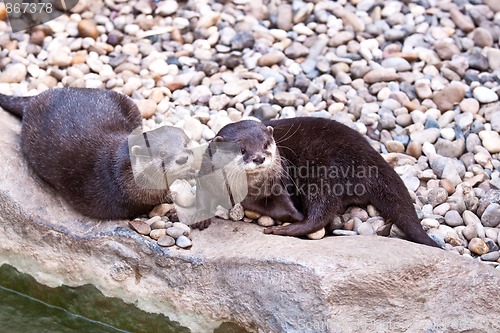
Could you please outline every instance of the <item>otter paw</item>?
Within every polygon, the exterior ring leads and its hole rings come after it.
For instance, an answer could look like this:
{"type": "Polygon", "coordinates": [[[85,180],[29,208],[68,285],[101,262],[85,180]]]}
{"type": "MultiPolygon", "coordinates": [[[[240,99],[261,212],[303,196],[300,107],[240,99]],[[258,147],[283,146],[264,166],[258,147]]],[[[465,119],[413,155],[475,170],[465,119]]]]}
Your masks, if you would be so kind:
{"type": "Polygon", "coordinates": [[[190,225],[191,229],[194,229],[203,230],[209,227],[211,223],[211,219],[205,219],[207,220],[200,221],[190,225]]]}

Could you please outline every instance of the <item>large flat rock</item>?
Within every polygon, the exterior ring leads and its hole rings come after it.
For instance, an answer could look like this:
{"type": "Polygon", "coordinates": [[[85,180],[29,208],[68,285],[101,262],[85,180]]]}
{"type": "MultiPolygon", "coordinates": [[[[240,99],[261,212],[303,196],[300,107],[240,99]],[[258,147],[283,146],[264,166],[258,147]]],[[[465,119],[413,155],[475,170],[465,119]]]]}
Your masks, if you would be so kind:
{"type": "Polygon", "coordinates": [[[94,221],[79,215],[28,169],[19,147],[20,122],[0,109],[0,264],[7,263],[33,276],[40,282],[51,286],[92,284],[108,296],[118,297],[148,311],[162,313],[197,332],[210,332],[223,321],[234,320],[251,331],[260,332],[492,332],[500,331],[500,272],[477,262],[445,251],[400,240],[380,237],[331,237],[318,241],[314,241],[263,234],[261,228],[255,225],[219,221],[203,232],[193,231],[193,247],[189,250],[162,248],[131,231],[125,221],[94,221]]]}

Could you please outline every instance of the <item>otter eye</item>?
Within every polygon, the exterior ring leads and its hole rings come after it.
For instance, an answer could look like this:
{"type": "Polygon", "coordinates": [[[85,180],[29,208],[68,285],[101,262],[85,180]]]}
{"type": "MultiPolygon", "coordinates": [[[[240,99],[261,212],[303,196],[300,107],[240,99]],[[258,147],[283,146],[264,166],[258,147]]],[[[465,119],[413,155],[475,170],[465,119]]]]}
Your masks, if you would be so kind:
{"type": "Polygon", "coordinates": [[[241,148],[240,152],[241,150],[241,154],[243,154],[243,156],[246,152],[246,149],[245,148],[241,148]]]}
{"type": "Polygon", "coordinates": [[[263,147],[264,150],[267,150],[269,146],[269,142],[266,142],[263,147]]]}

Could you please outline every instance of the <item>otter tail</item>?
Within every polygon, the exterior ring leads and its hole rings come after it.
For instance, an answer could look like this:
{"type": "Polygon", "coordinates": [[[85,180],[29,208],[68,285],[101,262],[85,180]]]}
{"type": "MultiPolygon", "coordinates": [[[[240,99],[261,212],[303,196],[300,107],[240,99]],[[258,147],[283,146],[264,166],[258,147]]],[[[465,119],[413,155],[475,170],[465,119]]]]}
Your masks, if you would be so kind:
{"type": "Polygon", "coordinates": [[[404,184],[397,174],[394,175],[398,178],[392,177],[387,178],[392,178],[389,184],[377,190],[381,191],[372,196],[371,202],[375,207],[386,219],[390,219],[400,229],[405,233],[409,240],[418,243],[430,246],[441,248],[423,229],[414,209],[412,201],[404,184]],[[395,190],[396,187],[400,190],[395,190]],[[392,203],[389,205],[386,203],[392,203]]]}
{"type": "Polygon", "coordinates": [[[23,114],[25,109],[31,101],[31,97],[21,97],[9,96],[1,94],[0,95],[0,107],[12,114],[13,114],[21,118],[23,117],[23,114]]]}

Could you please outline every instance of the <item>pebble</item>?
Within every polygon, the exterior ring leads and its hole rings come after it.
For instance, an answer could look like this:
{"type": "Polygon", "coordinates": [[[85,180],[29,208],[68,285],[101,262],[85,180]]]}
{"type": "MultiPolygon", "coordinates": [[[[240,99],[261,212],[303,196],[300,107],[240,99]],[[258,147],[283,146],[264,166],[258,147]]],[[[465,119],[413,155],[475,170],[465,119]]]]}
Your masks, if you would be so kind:
{"type": "Polygon", "coordinates": [[[433,100],[437,106],[440,111],[444,112],[453,109],[454,105],[461,102],[465,96],[465,90],[462,85],[458,84],[451,84],[438,92],[434,95],[433,100]]]}
{"type": "Polygon", "coordinates": [[[183,235],[185,235],[188,233],[184,228],[177,226],[173,226],[167,229],[166,230],[166,234],[176,239],[183,235]]]}
{"type": "Polygon", "coordinates": [[[255,220],[259,219],[262,215],[259,213],[253,211],[245,210],[245,213],[244,211],[245,216],[253,220],[255,220]]]}
{"type": "Polygon", "coordinates": [[[228,214],[230,219],[233,221],[238,221],[242,220],[245,215],[244,209],[242,205],[238,203],[234,207],[230,209],[228,214]]]}
{"type": "Polygon", "coordinates": [[[455,227],[464,225],[463,220],[459,213],[455,210],[450,210],[444,215],[445,221],[446,224],[452,227],[455,227]]]}
{"type": "Polygon", "coordinates": [[[357,231],[359,235],[370,236],[375,235],[375,231],[372,225],[372,224],[366,222],[362,222],[357,229],[357,231]]]}
{"type": "Polygon", "coordinates": [[[373,83],[387,81],[394,81],[398,79],[399,77],[395,69],[393,68],[381,68],[379,69],[371,70],[363,76],[363,80],[367,83],[371,84],[373,83]]]}
{"type": "Polygon", "coordinates": [[[156,10],[157,13],[162,16],[168,16],[172,15],[176,13],[178,9],[178,5],[177,1],[169,0],[165,0],[167,1],[161,1],[158,6],[156,10]]]}
{"type": "Polygon", "coordinates": [[[192,246],[192,242],[188,237],[184,236],[180,236],[175,240],[175,244],[181,248],[188,248],[192,246]]]}
{"type": "Polygon", "coordinates": [[[477,99],[469,98],[465,98],[467,99],[462,100],[459,105],[462,112],[469,112],[473,114],[477,114],[480,108],[480,105],[477,99]]]}
{"type": "Polygon", "coordinates": [[[149,235],[152,239],[157,240],[161,237],[166,235],[166,229],[152,229],[149,235]]]}
{"type": "Polygon", "coordinates": [[[491,252],[483,254],[480,256],[481,260],[486,261],[497,262],[500,257],[500,252],[498,251],[493,251],[495,252],[491,252]]]}
{"type": "Polygon", "coordinates": [[[455,7],[450,10],[450,16],[452,20],[458,28],[467,33],[472,31],[475,27],[474,23],[471,18],[461,13],[459,9],[455,7]]]}
{"type": "Polygon", "coordinates": [[[99,32],[95,23],[89,20],[85,19],[84,19],[79,22],[77,26],[78,32],[81,37],[89,37],[94,39],[95,40],[99,37],[99,32]]]}
{"type": "Polygon", "coordinates": [[[489,252],[489,249],[487,245],[482,239],[478,238],[474,238],[470,240],[468,247],[469,250],[473,253],[481,256],[489,252]]]}
{"type": "Polygon", "coordinates": [[[285,55],[283,52],[279,51],[272,51],[260,57],[257,63],[260,66],[271,66],[279,63],[285,59],[285,55]]]}
{"type": "Polygon", "coordinates": [[[479,86],[473,90],[473,94],[474,98],[478,100],[479,102],[484,104],[489,103],[495,102],[498,100],[498,96],[495,92],[488,88],[487,87],[479,86]]]}
{"type": "Polygon", "coordinates": [[[491,153],[493,154],[498,153],[500,152],[500,136],[498,132],[490,131],[482,131],[479,133],[479,137],[481,138],[483,146],[491,153]]]}
{"type": "Polygon", "coordinates": [[[153,100],[145,99],[141,99],[143,100],[134,100],[143,118],[148,119],[152,117],[156,112],[157,105],[156,104],[153,100]]]}
{"type": "Polygon", "coordinates": [[[23,64],[19,63],[8,66],[3,72],[0,73],[0,82],[5,83],[18,83],[22,82],[25,78],[27,74],[27,69],[23,64]]]}
{"type": "Polygon", "coordinates": [[[273,219],[271,217],[267,216],[260,216],[257,221],[258,225],[259,225],[263,227],[270,227],[275,225],[275,223],[273,219]]]}
{"type": "Polygon", "coordinates": [[[166,247],[170,247],[176,244],[176,240],[173,238],[167,235],[163,235],[165,236],[161,236],[157,241],[157,243],[159,246],[166,247]]]}
{"type": "Polygon", "coordinates": [[[481,222],[483,226],[488,227],[497,227],[500,223],[500,204],[494,203],[490,203],[483,213],[481,217],[481,222]]]}
{"type": "Polygon", "coordinates": [[[487,29],[481,27],[477,27],[474,31],[472,39],[473,39],[475,45],[481,47],[491,47],[493,44],[493,38],[491,34],[487,29]]]}
{"type": "Polygon", "coordinates": [[[337,229],[335,230],[333,230],[332,234],[336,236],[354,236],[358,234],[356,231],[345,230],[337,229]]]}
{"type": "Polygon", "coordinates": [[[131,229],[142,235],[149,235],[151,231],[151,229],[149,225],[145,222],[138,220],[134,220],[129,222],[129,225],[131,229]]]}
{"type": "Polygon", "coordinates": [[[307,238],[311,239],[312,240],[317,240],[322,239],[325,235],[326,233],[325,228],[321,228],[321,229],[315,232],[308,234],[307,233],[307,238]]]}

